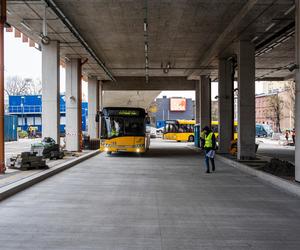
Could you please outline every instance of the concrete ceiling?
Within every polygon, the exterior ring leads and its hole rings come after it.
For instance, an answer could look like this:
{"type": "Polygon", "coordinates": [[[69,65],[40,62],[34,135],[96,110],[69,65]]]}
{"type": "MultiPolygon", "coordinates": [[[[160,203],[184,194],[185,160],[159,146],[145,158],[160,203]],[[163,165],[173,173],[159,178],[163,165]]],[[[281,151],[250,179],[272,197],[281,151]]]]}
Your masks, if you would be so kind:
{"type": "Polygon", "coordinates": [[[146,109],[148,109],[153,100],[160,94],[160,91],[104,91],[103,96],[103,107],[120,107],[124,106],[129,107],[140,107],[146,109]]]}
{"type": "MultiPolygon", "coordinates": [[[[89,59],[88,63],[84,65],[83,71],[85,75],[96,75],[102,80],[109,80],[109,77],[100,66],[98,59],[102,61],[114,77],[145,76],[144,31],[144,19],[147,15],[148,24],[149,68],[150,77],[159,76],[172,76],[185,77],[191,80],[198,79],[200,74],[207,73],[211,74],[213,80],[217,78],[218,56],[234,53],[235,49],[234,44],[240,39],[247,39],[252,40],[256,47],[257,54],[256,61],[256,79],[273,79],[280,80],[290,77],[291,73],[287,69],[287,65],[294,63],[294,40],[293,33],[294,11],[290,9],[294,4],[294,0],[155,0],[149,0],[145,11],[145,0],[55,0],[52,1],[75,28],[94,53],[94,57],[80,42],[77,36],[71,33],[66,21],[59,16],[53,7],[47,9],[49,38],[61,41],[61,59],[68,57],[80,57],[89,59]],[[163,68],[170,61],[171,68],[168,73],[164,73],[163,68]],[[274,45],[275,42],[288,35],[289,39],[283,39],[283,43],[274,45]]],[[[42,1],[24,1],[8,0],[8,22],[38,42],[41,42],[38,36],[42,31],[42,21],[44,6],[42,1]],[[32,30],[25,29],[20,22],[24,21],[30,26],[32,30]]]]}

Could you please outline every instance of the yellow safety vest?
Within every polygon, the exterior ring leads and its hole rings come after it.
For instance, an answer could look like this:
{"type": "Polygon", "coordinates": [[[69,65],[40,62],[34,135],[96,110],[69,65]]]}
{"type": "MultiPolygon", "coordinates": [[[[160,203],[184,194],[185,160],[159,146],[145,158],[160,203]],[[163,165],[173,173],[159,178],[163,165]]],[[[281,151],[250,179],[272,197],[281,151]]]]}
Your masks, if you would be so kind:
{"type": "Polygon", "coordinates": [[[117,133],[116,129],[112,129],[111,132],[111,136],[116,136],[117,134],[117,133]]]}
{"type": "Polygon", "coordinates": [[[205,143],[204,147],[207,148],[212,148],[213,146],[212,140],[213,132],[209,133],[205,138],[205,143]]]}

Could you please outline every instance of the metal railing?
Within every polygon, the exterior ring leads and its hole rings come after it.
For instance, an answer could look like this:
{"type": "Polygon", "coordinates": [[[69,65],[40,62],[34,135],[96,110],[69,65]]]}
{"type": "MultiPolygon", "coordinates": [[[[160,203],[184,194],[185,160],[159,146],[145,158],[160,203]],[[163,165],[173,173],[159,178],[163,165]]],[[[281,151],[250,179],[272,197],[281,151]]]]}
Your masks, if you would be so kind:
{"type": "MultiPolygon", "coordinates": [[[[42,106],[40,105],[32,105],[16,106],[18,105],[12,106],[13,105],[9,106],[8,105],[8,109],[9,113],[19,114],[24,113],[34,113],[39,114],[37,113],[42,113],[42,106]]],[[[65,105],[61,105],[60,107],[60,111],[61,113],[65,113],[66,111],[66,107],[65,105]]]]}

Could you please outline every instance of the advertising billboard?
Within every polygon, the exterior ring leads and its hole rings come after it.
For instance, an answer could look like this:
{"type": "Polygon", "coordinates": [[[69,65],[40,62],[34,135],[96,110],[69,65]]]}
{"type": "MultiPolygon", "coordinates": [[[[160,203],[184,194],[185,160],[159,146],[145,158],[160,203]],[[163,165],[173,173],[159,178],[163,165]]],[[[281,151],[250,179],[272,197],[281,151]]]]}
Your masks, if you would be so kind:
{"type": "Polygon", "coordinates": [[[182,112],[186,111],[186,103],[187,103],[185,98],[171,98],[170,101],[170,111],[182,111],[182,112]]]}

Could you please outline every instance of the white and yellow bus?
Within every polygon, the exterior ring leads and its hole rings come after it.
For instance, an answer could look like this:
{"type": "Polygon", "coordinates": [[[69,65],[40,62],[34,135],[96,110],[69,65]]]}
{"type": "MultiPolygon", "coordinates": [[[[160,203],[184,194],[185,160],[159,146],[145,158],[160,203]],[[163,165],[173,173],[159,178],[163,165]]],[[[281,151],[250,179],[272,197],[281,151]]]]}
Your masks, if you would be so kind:
{"type": "MultiPolygon", "coordinates": [[[[165,124],[164,130],[163,133],[163,139],[168,140],[184,141],[188,141],[190,142],[194,141],[194,129],[195,121],[193,120],[167,120],[165,124]]],[[[218,138],[218,121],[212,121],[211,123],[211,127],[214,132],[215,132],[216,138],[218,138]]],[[[234,122],[234,139],[237,139],[237,122],[234,122]]]]}
{"type": "Polygon", "coordinates": [[[194,129],[195,121],[193,120],[166,120],[165,125],[163,133],[163,139],[168,140],[184,141],[188,141],[190,142],[194,141],[194,129]]]}
{"type": "Polygon", "coordinates": [[[118,151],[129,152],[142,153],[146,152],[149,148],[150,142],[150,136],[146,132],[147,114],[144,109],[140,108],[114,107],[108,107],[102,109],[101,116],[101,130],[100,151],[110,154],[113,152],[120,152],[118,151]]]}

